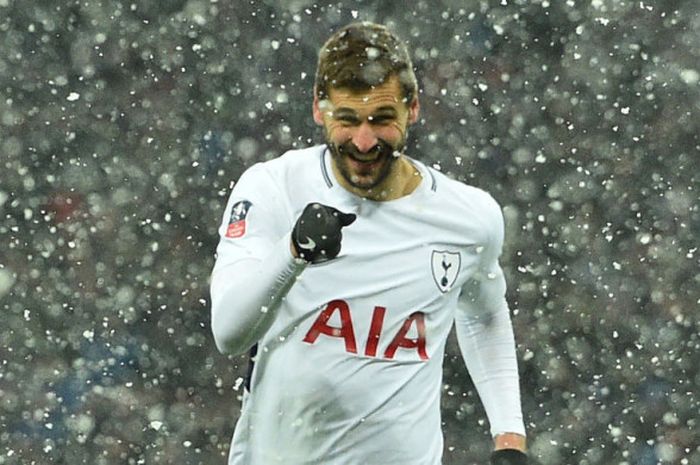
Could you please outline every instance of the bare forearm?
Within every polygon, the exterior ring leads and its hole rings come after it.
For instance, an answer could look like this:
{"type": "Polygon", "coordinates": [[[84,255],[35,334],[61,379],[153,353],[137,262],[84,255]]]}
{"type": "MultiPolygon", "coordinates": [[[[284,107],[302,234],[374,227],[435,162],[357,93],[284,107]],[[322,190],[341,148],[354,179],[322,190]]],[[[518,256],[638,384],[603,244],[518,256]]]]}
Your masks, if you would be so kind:
{"type": "Polygon", "coordinates": [[[522,452],[526,452],[526,437],[520,434],[516,433],[503,433],[495,436],[494,439],[494,450],[510,449],[514,449],[518,450],[522,452]]]}

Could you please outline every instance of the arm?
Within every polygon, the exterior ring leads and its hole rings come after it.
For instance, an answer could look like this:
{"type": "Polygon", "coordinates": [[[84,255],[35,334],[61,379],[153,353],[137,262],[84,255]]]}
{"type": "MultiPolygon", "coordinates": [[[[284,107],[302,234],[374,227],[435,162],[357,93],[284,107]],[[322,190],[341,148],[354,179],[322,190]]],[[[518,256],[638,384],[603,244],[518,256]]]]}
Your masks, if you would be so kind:
{"type": "Polygon", "coordinates": [[[489,197],[483,215],[485,219],[484,243],[480,256],[480,264],[474,275],[463,287],[458,302],[458,308],[455,319],[456,332],[462,354],[488,416],[496,450],[513,449],[525,452],[526,447],[525,434],[520,401],[519,380],[513,331],[505,295],[506,285],[502,270],[498,262],[503,242],[503,222],[499,206],[489,197]]]}
{"type": "Polygon", "coordinates": [[[487,314],[469,317],[462,314],[456,318],[456,332],[462,354],[488,416],[496,450],[510,448],[525,451],[525,432],[521,414],[519,383],[513,333],[510,319],[506,308],[505,312],[501,311],[495,314],[487,314]]]}
{"type": "Polygon", "coordinates": [[[263,259],[251,258],[243,258],[214,270],[211,283],[212,309],[211,318],[212,330],[217,348],[222,353],[238,354],[246,351],[261,338],[274,322],[280,303],[306,265],[304,261],[294,258],[290,250],[289,235],[280,240],[271,248],[271,252],[263,259]]]}
{"type": "Polygon", "coordinates": [[[264,169],[258,164],[244,173],[231,194],[219,229],[220,241],[217,250],[217,257],[211,279],[211,296],[212,300],[211,317],[212,330],[217,348],[222,353],[238,354],[247,350],[260,339],[273,323],[281,301],[305,266],[305,262],[295,259],[290,251],[289,221],[284,221],[284,211],[277,187],[264,169]]]}
{"type": "Polygon", "coordinates": [[[221,238],[217,251],[218,255],[211,281],[212,311],[212,330],[217,347],[223,353],[239,354],[247,350],[264,336],[275,320],[279,306],[299,275],[308,263],[318,263],[335,258],[340,251],[342,235],[341,229],[354,221],[356,215],[343,213],[331,207],[317,203],[308,204],[289,232],[289,222],[278,222],[284,212],[276,186],[262,168],[245,173],[230,196],[220,231],[221,238]]]}

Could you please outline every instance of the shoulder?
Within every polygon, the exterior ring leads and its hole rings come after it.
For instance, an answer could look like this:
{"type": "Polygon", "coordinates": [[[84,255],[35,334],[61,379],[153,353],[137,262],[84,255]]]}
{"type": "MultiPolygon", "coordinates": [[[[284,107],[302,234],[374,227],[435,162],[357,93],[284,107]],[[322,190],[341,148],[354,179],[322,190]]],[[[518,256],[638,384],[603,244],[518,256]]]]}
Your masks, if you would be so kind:
{"type": "Polygon", "coordinates": [[[474,231],[479,241],[483,243],[495,242],[499,243],[503,240],[504,230],[504,220],[501,207],[491,194],[485,190],[454,179],[432,168],[428,168],[435,181],[434,196],[436,208],[448,213],[459,225],[464,231],[474,231]]]}
{"type": "Polygon", "coordinates": [[[323,154],[326,146],[315,146],[302,149],[290,150],[273,159],[256,163],[245,170],[233,187],[234,196],[256,201],[259,205],[269,205],[270,209],[283,209],[290,212],[295,212],[299,203],[306,204],[309,197],[316,198],[326,185],[323,180],[322,173],[323,154]]]}
{"type": "Polygon", "coordinates": [[[316,166],[320,166],[325,146],[314,146],[309,148],[289,150],[276,158],[256,163],[245,169],[237,181],[232,184],[236,186],[250,186],[262,189],[271,184],[283,189],[288,185],[302,181],[302,174],[313,172],[316,166]]]}
{"type": "Polygon", "coordinates": [[[299,149],[288,150],[278,157],[271,160],[257,163],[248,170],[265,171],[274,177],[283,176],[287,176],[293,174],[297,177],[302,170],[306,170],[311,167],[320,166],[325,148],[326,147],[322,145],[299,149]]]}
{"type": "Polygon", "coordinates": [[[501,208],[499,204],[490,193],[485,190],[454,179],[432,168],[427,168],[434,179],[434,190],[440,200],[462,209],[467,209],[474,213],[479,213],[483,215],[501,215],[501,208]]]}

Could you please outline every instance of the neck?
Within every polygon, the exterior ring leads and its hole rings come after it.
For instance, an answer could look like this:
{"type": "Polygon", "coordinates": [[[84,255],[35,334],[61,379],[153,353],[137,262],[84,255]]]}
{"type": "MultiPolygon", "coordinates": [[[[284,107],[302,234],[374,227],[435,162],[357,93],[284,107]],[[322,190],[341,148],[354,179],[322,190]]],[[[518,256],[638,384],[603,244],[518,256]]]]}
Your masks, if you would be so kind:
{"type": "Polygon", "coordinates": [[[344,188],[350,192],[358,196],[369,200],[380,201],[388,201],[397,199],[411,194],[419,185],[422,179],[421,175],[417,168],[402,154],[397,161],[392,165],[391,170],[385,179],[378,185],[367,189],[354,186],[348,182],[337,167],[335,160],[331,157],[331,164],[333,173],[338,183],[344,188]]]}

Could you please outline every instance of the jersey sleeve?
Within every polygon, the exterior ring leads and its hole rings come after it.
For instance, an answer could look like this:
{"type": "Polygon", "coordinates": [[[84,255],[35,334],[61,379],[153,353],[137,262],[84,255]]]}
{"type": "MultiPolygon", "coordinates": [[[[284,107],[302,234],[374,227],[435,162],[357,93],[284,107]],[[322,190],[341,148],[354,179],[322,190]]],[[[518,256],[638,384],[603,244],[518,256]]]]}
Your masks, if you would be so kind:
{"type": "Polygon", "coordinates": [[[217,255],[211,278],[211,325],[216,345],[220,352],[235,354],[245,352],[262,337],[274,320],[280,302],[304,267],[303,261],[293,258],[290,249],[290,222],[279,187],[264,167],[259,164],[252,167],[242,175],[229,197],[219,230],[220,240],[217,249],[217,255]]]}
{"type": "Polygon", "coordinates": [[[218,231],[220,240],[216,250],[217,258],[214,268],[214,273],[237,261],[249,258],[264,258],[274,243],[286,232],[282,221],[285,213],[279,190],[271,176],[261,164],[256,164],[243,173],[229,196],[218,231]]]}
{"type": "Polygon", "coordinates": [[[519,379],[513,330],[508,306],[505,296],[506,284],[503,272],[498,260],[501,253],[504,233],[503,219],[499,205],[488,195],[481,210],[484,220],[483,243],[477,247],[480,252],[480,260],[478,268],[474,274],[462,287],[455,319],[456,332],[461,352],[488,416],[492,435],[509,432],[525,435],[520,396],[519,379]]]}

